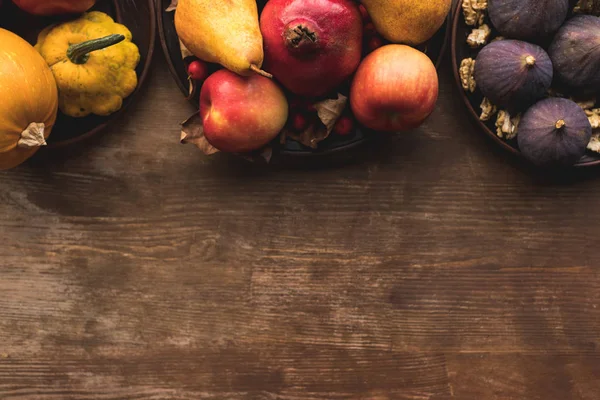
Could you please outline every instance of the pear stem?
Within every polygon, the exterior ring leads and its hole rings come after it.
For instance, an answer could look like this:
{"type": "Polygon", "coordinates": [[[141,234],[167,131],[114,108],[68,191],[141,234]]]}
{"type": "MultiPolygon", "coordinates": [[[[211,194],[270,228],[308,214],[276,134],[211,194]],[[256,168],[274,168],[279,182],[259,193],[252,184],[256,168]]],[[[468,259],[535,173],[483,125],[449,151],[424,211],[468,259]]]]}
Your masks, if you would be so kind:
{"type": "Polygon", "coordinates": [[[566,124],[566,122],[562,119],[560,120],[558,120],[555,125],[556,129],[562,129],[566,124]]]}
{"type": "Polygon", "coordinates": [[[254,64],[251,64],[249,69],[260,75],[267,78],[272,79],[273,79],[273,75],[264,71],[254,64]]]}

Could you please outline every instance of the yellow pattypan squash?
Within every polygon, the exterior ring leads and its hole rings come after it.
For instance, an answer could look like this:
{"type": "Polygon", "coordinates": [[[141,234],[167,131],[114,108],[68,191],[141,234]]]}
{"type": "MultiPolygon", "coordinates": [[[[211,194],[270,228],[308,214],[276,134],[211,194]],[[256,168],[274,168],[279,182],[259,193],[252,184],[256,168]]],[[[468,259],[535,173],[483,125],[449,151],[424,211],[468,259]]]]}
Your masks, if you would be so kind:
{"type": "Polygon", "coordinates": [[[58,25],[48,27],[40,33],[35,47],[51,68],[59,88],[59,108],[65,114],[72,117],[82,117],[92,114],[107,116],[119,110],[122,106],[123,99],[131,95],[137,86],[138,82],[135,70],[140,60],[139,50],[132,41],[132,33],[124,26],[117,23],[109,16],[100,12],[88,12],[78,19],[58,25]]]}

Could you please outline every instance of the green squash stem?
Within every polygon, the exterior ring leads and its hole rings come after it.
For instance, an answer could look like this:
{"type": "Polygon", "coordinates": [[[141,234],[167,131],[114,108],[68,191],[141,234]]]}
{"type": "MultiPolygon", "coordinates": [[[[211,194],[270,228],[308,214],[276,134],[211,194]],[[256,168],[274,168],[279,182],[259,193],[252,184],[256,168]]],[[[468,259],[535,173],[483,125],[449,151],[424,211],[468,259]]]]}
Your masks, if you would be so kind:
{"type": "Polygon", "coordinates": [[[120,34],[114,34],[101,38],[95,39],[72,45],[67,49],[67,56],[69,60],[75,64],[85,64],[89,58],[89,53],[109,47],[119,43],[125,40],[125,36],[120,34]]]}

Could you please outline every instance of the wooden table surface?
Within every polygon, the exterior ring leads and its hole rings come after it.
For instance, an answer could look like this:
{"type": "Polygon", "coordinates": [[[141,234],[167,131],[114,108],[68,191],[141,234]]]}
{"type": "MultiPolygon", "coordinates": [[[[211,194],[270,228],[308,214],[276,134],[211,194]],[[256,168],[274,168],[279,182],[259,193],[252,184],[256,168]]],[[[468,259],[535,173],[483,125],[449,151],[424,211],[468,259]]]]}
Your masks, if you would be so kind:
{"type": "Polygon", "coordinates": [[[476,130],[458,99],[448,61],[441,72],[441,97],[437,111],[421,129],[394,137],[387,145],[368,150],[355,164],[327,169],[281,170],[258,167],[228,156],[205,157],[192,147],[178,145],[178,124],[194,111],[178,90],[159,51],[147,89],[126,118],[100,136],[62,152],[43,154],[12,172],[0,173],[0,399],[64,400],[254,399],[267,400],[347,399],[476,400],[597,400],[600,396],[600,251],[595,247],[600,231],[600,171],[595,169],[557,177],[543,176],[502,152],[476,130]]]}

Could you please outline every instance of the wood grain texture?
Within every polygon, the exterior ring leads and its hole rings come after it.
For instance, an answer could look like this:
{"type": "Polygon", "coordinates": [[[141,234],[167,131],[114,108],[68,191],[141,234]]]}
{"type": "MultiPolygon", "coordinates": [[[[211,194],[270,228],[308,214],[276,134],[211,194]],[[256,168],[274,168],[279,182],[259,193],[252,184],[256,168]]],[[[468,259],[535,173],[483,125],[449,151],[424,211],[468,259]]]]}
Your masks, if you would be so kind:
{"type": "Polygon", "coordinates": [[[0,400],[113,400],[212,399],[309,400],[323,399],[416,400],[589,400],[600,398],[600,253],[594,248],[600,225],[600,180],[595,169],[552,178],[533,171],[500,151],[475,129],[457,100],[448,64],[441,72],[441,100],[437,111],[421,129],[387,139],[350,165],[321,169],[269,169],[221,155],[209,159],[178,143],[178,124],[194,111],[183,99],[159,56],[142,100],[110,131],[80,146],[41,155],[13,171],[0,174],[0,400]]]}

